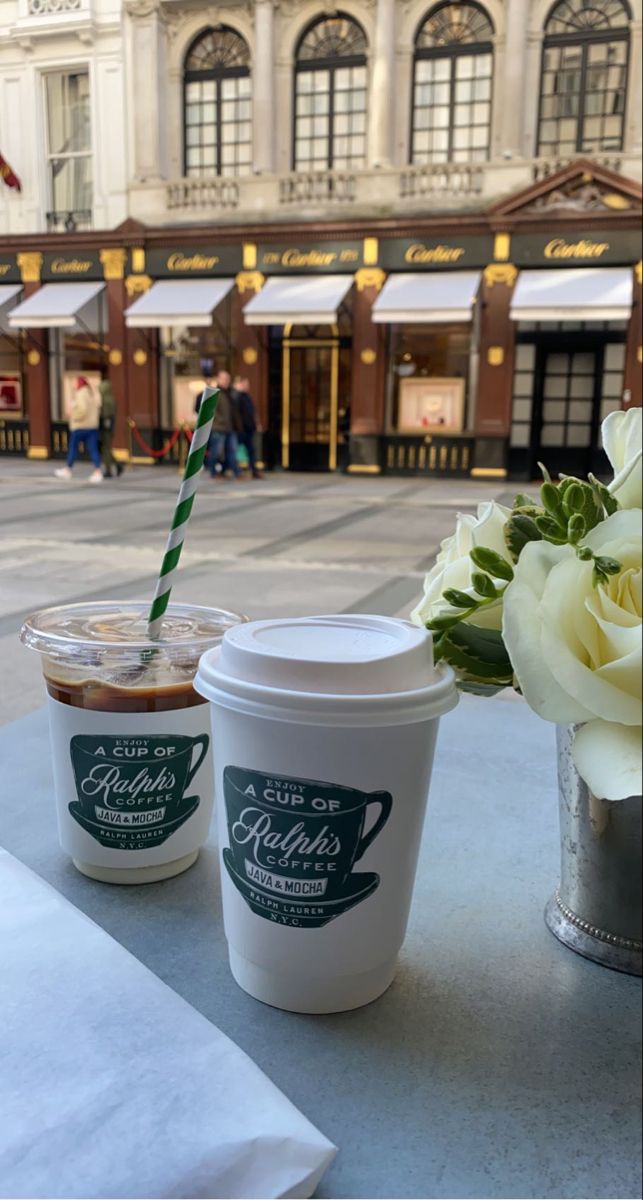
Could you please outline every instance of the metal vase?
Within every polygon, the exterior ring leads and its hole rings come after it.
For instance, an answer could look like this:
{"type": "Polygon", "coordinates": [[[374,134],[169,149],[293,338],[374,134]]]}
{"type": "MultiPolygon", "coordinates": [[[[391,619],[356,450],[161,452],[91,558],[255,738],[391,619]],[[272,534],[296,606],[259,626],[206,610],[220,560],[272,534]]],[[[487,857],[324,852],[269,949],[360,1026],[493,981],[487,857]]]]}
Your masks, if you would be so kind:
{"type": "Polygon", "coordinates": [[[610,968],[641,976],[643,942],[642,919],[642,797],[636,796],[614,802],[597,799],[579,776],[570,753],[576,726],[558,726],[557,733],[561,849],[561,884],[545,909],[545,921],[549,929],[562,943],[583,956],[610,968]]]}

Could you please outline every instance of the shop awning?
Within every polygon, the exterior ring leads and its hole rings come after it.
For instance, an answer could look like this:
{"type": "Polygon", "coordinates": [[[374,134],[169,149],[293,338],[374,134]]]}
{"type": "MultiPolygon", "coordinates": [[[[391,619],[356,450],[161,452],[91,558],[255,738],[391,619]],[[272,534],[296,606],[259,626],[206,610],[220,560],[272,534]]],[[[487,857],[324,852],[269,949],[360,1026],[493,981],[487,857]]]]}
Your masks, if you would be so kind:
{"type": "Polygon", "coordinates": [[[632,271],[626,268],[563,268],[521,271],[511,302],[511,318],[518,321],[626,320],[630,317],[633,295],[632,271]]]}
{"type": "Polygon", "coordinates": [[[78,320],[89,325],[93,314],[89,311],[92,303],[104,289],[104,284],[100,282],[47,283],[17,306],[11,313],[9,319],[10,326],[15,329],[26,328],[74,328],[78,320]]]}
{"type": "Polygon", "coordinates": [[[0,285],[0,329],[7,329],[7,318],[9,313],[16,305],[18,297],[22,290],[22,284],[8,284],[0,285]]]}
{"type": "Polygon", "coordinates": [[[155,282],[150,290],[140,297],[127,309],[125,317],[127,326],[131,328],[181,326],[207,326],[211,324],[213,311],[229,293],[233,286],[233,278],[217,279],[180,279],[155,282]]]}
{"type": "Polygon", "coordinates": [[[332,324],[336,322],[338,309],[353,283],[353,275],[327,275],[269,279],[261,291],[249,301],[244,310],[245,323],[249,325],[332,324]]]}
{"type": "Polygon", "coordinates": [[[433,323],[466,322],[472,320],[472,312],[480,282],[480,272],[465,271],[461,272],[443,272],[396,274],[389,276],[380,295],[373,305],[373,321],[379,323],[433,323]]]}

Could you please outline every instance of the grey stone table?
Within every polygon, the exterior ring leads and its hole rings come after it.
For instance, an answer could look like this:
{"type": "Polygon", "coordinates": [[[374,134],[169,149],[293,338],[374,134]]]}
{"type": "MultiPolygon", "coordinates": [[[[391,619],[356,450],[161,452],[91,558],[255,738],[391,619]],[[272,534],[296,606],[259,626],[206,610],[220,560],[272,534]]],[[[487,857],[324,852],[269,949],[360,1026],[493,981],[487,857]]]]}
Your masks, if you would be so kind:
{"type": "Polygon", "coordinates": [[[339,1155],[316,1193],[321,1197],[500,1197],[628,1198],[640,1195],[639,1056],[640,1034],[640,983],[577,957],[555,941],[543,925],[542,908],[558,878],[558,850],[553,728],[538,721],[520,702],[466,699],[443,721],[409,931],[396,981],[382,999],[361,1010],[329,1017],[293,1015],[263,1006],[238,989],[228,970],[220,908],[216,851],[210,843],[193,869],[173,881],[133,888],[104,886],[79,876],[57,847],[45,712],[38,712],[0,731],[1,786],[0,842],[90,916],[240,1045],[311,1120],[339,1146],[339,1155]]]}

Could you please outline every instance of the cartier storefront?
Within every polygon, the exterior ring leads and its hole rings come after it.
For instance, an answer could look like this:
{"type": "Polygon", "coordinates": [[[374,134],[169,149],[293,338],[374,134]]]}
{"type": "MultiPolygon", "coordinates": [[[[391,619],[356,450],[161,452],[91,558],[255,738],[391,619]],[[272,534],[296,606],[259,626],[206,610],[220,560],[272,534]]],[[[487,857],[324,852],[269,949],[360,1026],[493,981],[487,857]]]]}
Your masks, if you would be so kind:
{"type": "Polygon", "coordinates": [[[63,453],[67,389],[77,373],[94,382],[105,369],[112,381],[119,408],[117,444],[122,458],[143,457],[131,444],[132,421],[150,446],[164,446],[179,427],[192,423],[198,391],[221,367],[248,377],[264,432],[260,452],[267,467],[290,470],[532,478],[539,458],[570,470],[601,469],[598,431],[601,418],[614,408],[641,402],[641,186],[594,166],[591,199],[586,201],[587,162],[580,162],[485,210],[450,215],[251,226],[144,228],[131,221],[118,230],[0,239],[0,452],[43,458],[63,453]]]}

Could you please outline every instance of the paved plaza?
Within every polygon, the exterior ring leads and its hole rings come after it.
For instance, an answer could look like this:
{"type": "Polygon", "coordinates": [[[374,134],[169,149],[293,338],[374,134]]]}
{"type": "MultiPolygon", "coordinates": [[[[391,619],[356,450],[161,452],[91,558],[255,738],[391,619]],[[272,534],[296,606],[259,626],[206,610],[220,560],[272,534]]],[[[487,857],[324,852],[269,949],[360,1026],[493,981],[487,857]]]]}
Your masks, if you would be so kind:
{"type": "MultiPolygon", "coordinates": [[[[480,498],[507,497],[507,485],[473,482],[279,473],[256,482],[215,482],[203,477],[174,595],[178,599],[241,611],[253,618],[326,612],[363,612],[406,616],[421,589],[424,573],[433,562],[441,540],[452,530],[457,510],[472,510],[480,498]]],[[[87,484],[88,466],[78,465],[69,484],[53,479],[53,464],[0,460],[0,488],[3,522],[0,538],[0,658],[3,684],[0,696],[0,723],[11,721],[42,705],[44,698],[38,658],[21,647],[17,635],[24,614],[40,606],[96,599],[145,599],[151,597],[178,486],[177,471],[163,467],[130,467],[121,478],[93,488],[87,484]]]]}

